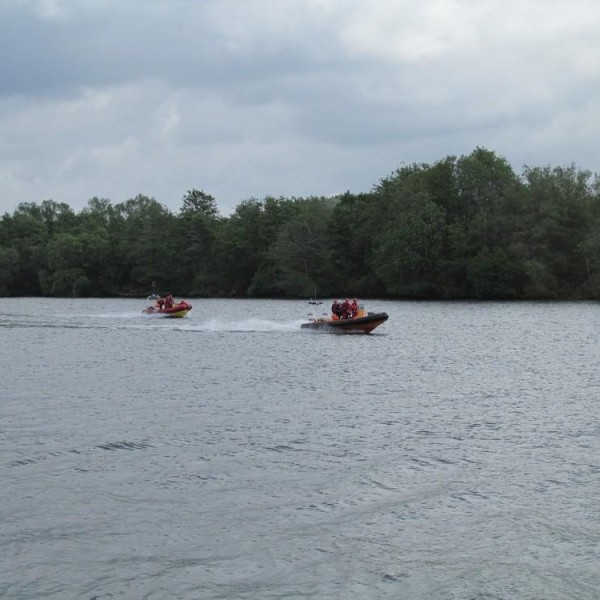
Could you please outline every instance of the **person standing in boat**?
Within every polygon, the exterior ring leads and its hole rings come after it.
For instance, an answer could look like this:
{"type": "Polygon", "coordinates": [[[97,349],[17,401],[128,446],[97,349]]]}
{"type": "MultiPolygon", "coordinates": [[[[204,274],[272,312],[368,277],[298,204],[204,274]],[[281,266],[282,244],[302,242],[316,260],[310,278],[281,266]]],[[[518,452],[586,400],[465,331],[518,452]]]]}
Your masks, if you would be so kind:
{"type": "Polygon", "coordinates": [[[156,305],[159,310],[162,310],[164,307],[165,303],[165,299],[160,296],[158,296],[156,300],[156,305]]]}
{"type": "Polygon", "coordinates": [[[350,318],[354,318],[357,316],[358,310],[358,303],[356,298],[354,298],[350,304],[350,309],[351,315],[350,313],[350,318]]]}
{"type": "Polygon", "coordinates": [[[168,309],[172,307],[173,305],[173,296],[170,294],[168,294],[165,299],[165,308],[168,309]]]}
{"type": "Polygon", "coordinates": [[[332,317],[334,320],[338,320],[341,318],[342,314],[342,310],[341,303],[336,299],[334,299],[331,307],[332,317]]]}
{"type": "Polygon", "coordinates": [[[342,316],[341,314],[342,319],[347,319],[351,318],[351,304],[348,298],[346,298],[342,304],[342,316]]]}

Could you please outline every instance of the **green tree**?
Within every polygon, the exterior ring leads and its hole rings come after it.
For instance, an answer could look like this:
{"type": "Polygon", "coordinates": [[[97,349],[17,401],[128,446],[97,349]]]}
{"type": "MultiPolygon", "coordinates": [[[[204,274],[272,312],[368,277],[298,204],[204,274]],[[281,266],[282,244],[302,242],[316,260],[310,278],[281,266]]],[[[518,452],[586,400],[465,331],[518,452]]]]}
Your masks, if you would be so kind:
{"type": "Polygon", "coordinates": [[[469,259],[467,267],[468,278],[473,290],[473,295],[478,298],[497,299],[518,297],[521,292],[519,287],[523,278],[523,273],[521,265],[515,262],[507,252],[499,247],[490,248],[484,247],[479,250],[475,256],[469,259]]]}
{"type": "Polygon", "coordinates": [[[300,212],[282,226],[276,240],[270,248],[273,264],[273,272],[276,277],[276,284],[287,296],[300,297],[312,297],[318,289],[325,295],[331,292],[332,275],[334,268],[332,264],[328,224],[333,211],[334,201],[322,198],[295,199],[300,212]]]}
{"type": "Polygon", "coordinates": [[[201,216],[210,221],[216,221],[219,217],[219,210],[215,198],[211,195],[199,190],[193,189],[187,191],[182,200],[182,207],[180,211],[181,215],[188,215],[201,216]]]}
{"type": "Polygon", "coordinates": [[[17,208],[15,214],[29,215],[44,226],[49,237],[58,232],[69,230],[77,224],[77,217],[67,203],[59,203],[52,200],[44,200],[40,204],[34,203],[20,203],[17,208]]]}
{"type": "Polygon", "coordinates": [[[84,226],[89,229],[102,229],[107,230],[110,228],[112,220],[115,218],[115,212],[110,200],[102,198],[92,197],[88,202],[87,207],[83,209],[80,215],[81,221],[84,226]]]}
{"type": "Polygon", "coordinates": [[[179,249],[175,243],[177,239],[176,219],[168,209],[154,199],[141,194],[115,206],[115,220],[112,231],[117,234],[114,239],[120,268],[118,280],[122,288],[131,293],[143,293],[151,288],[154,281],[158,282],[163,291],[176,291],[171,289],[177,282],[178,262],[180,258],[179,249]]]}
{"type": "Polygon", "coordinates": [[[396,200],[397,210],[375,241],[375,247],[372,260],[374,270],[385,284],[388,292],[394,295],[407,296],[439,295],[440,291],[438,287],[439,271],[442,261],[442,251],[445,228],[445,214],[443,209],[422,193],[410,193],[396,200]]]}
{"type": "Polygon", "coordinates": [[[263,254],[268,247],[266,242],[261,236],[261,225],[264,215],[264,207],[262,202],[256,199],[250,199],[240,202],[231,216],[220,228],[216,248],[216,268],[219,280],[218,286],[221,294],[239,296],[248,294],[254,276],[260,265],[263,254]]]}
{"type": "Polygon", "coordinates": [[[92,233],[85,232],[80,234],[63,233],[56,236],[49,242],[47,251],[48,263],[48,270],[44,272],[42,279],[44,293],[52,295],[67,296],[76,296],[87,295],[100,292],[97,280],[109,254],[109,246],[108,235],[99,231],[92,233]]]}
{"type": "Polygon", "coordinates": [[[334,286],[342,295],[363,296],[381,295],[384,291],[383,285],[372,268],[373,242],[383,227],[381,212],[381,199],[374,194],[364,194],[354,195],[348,192],[341,196],[335,206],[330,224],[330,233],[332,249],[332,261],[335,268],[334,286]]]}
{"type": "Polygon", "coordinates": [[[278,257],[273,249],[284,227],[301,213],[305,204],[304,200],[267,197],[261,204],[261,212],[257,231],[252,235],[247,227],[246,239],[252,238],[254,251],[258,264],[251,278],[251,282],[248,288],[248,296],[274,296],[278,297],[287,295],[284,286],[285,278],[282,277],[278,257]]]}
{"type": "Polygon", "coordinates": [[[513,264],[514,269],[511,275],[498,276],[493,286],[491,282],[494,276],[485,269],[502,268],[506,256],[510,262],[519,262],[519,256],[513,252],[524,217],[525,188],[505,158],[483,148],[477,148],[470,155],[449,161],[439,167],[453,178],[451,200],[445,203],[448,208],[447,227],[444,244],[443,277],[443,295],[447,297],[512,297],[521,283],[519,277],[523,277],[522,265],[513,264]],[[507,288],[501,290],[502,281],[507,288]]]}
{"type": "Polygon", "coordinates": [[[180,262],[179,272],[182,285],[193,295],[211,295],[215,293],[217,285],[217,279],[214,256],[216,231],[219,223],[219,212],[215,199],[210,195],[194,189],[187,192],[183,198],[183,202],[178,221],[179,234],[178,239],[180,262]]]}
{"type": "Polygon", "coordinates": [[[6,215],[2,216],[1,226],[2,236],[0,244],[7,249],[13,249],[18,253],[19,261],[18,277],[12,279],[12,294],[17,295],[38,295],[41,291],[39,279],[39,273],[46,265],[46,247],[48,236],[46,228],[40,219],[29,212],[18,209],[12,216],[6,215]]]}
{"type": "Polygon", "coordinates": [[[9,296],[13,294],[17,288],[16,282],[17,280],[20,268],[20,257],[18,251],[14,248],[7,248],[0,246],[0,296],[9,296]]]}
{"type": "Polygon", "coordinates": [[[585,289],[590,273],[589,253],[586,259],[586,252],[593,248],[593,234],[590,229],[596,202],[590,183],[591,173],[573,166],[565,167],[524,168],[524,178],[528,187],[530,207],[528,226],[521,239],[529,250],[526,259],[530,281],[525,293],[531,297],[569,298],[578,296],[585,289]]]}

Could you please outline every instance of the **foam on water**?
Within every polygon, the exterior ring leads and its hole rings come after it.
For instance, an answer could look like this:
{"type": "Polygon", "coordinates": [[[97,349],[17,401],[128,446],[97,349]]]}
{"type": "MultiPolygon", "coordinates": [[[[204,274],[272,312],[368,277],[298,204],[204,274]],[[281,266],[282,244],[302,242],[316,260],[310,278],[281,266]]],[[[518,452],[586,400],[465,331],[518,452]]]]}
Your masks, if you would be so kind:
{"type": "Polygon", "coordinates": [[[256,318],[250,318],[248,319],[229,321],[218,319],[212,319],[199,323],[190,323],[180,328],[190,330],[216,332],[275,332],[300,331],[300,324],[304,321],[296,320],[283,322],[256,318]]]}
{"type": "Polygon", "coordinates": [[[106,329],[162,329],[188,331],[209,332],[280,332],[300,331],[300,325],[306,320],[302,319],[286,320],[277,320],[257,318],[235,319],[226,319],[212,318],[204,320],[195,320],[190,318],[176,319],[158,318],[156,316],[127,311],[129,312],[90,314],[66,314],[56,315],[51,318],[39,316],[15,317],[9,318],[4,322],[0,318],[0,327],[57,328],[106,329]]]}

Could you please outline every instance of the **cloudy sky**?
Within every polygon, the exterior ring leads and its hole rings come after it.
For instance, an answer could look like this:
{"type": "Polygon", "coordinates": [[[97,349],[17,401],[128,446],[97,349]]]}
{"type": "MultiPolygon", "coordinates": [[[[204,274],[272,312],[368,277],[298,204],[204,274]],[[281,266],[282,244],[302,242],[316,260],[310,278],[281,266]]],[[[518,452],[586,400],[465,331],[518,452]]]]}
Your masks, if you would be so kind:
{"type": "Polygon", "coordinates": [[[403,164],[438,161],[449,155],[463,156],[480,145],[505,157],[519,174],[524,166],[576,166],[600,173],[600,4],[595,0],[215,0],[0,0],[0,215],[14,210],[20,202],[63,201],[79,212],[93,196],[110,199],[115,204],[141,193],[153,197],[176,213],[187,190],[197,188],[214,195],[222,213],[227,215],[243,200],[253,197],[326,195],[367,191],[403,164]]]}

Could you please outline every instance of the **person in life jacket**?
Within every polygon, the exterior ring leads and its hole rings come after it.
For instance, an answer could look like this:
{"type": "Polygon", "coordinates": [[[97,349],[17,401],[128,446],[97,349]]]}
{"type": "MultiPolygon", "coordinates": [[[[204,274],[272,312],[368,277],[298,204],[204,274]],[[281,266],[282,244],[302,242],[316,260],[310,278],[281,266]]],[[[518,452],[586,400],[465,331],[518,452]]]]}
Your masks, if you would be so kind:
{"type": "Polygon", "coordinates": [[[165,303],[165,299],[159,296],[158,296],[156,300],[156,305],[159,310],[162,310],[164,307],[165,303]]]}
{"type": "Polygon", "coordinates": [[[348,298],[346,298],[342,304],[342,318],[345,319],[351,318],[351,304],[348,298]]]}
{"type": "Polygon", "coordinates": [[[168,309],[172,307],[173,305],[173,296],[170,294],[168,294],[165,299],[165,308],[168,309]]]}
{"type": "Polygon", "coordinates": [[[358,308],[358,303],[356,298],[354,298],[351,302],[350,304],[351,318],[355,318],[357,316],[358,308]]]}
{"type": "Polygon", "coordinates": [[[335,321],[340,319],[342,315],[342,311],[341,304],[337,299],[334,299],[331,307],[332,317],[335,321]]]}

